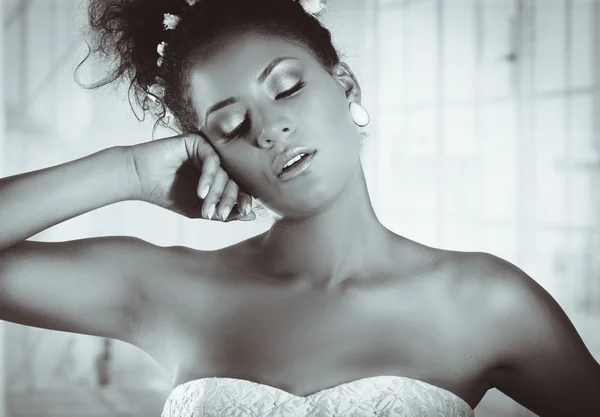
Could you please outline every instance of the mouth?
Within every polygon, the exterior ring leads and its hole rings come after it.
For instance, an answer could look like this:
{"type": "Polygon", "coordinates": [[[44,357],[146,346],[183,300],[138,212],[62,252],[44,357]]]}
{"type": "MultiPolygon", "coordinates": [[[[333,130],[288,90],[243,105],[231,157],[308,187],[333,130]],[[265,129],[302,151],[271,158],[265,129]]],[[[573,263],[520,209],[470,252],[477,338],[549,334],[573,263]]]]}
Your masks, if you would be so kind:
{"type": "Polygon", "coordinates": [[[276,157],[273,166],[273,172],[279,179],[286,180],[298,175],[307,169],[310,165],[315,156],[317,151],[313,148],[300,147],[298,148],[293,148],[284,152],[276,157]]]}
{"type": "Polygon", "coordinates": [[[278,176],[279,179],[286,181],[296,177],[301,174],[309,168],[312,163],[312,160],[315,158],[316,152],[311,154],[304,154],[300,157],[295,159],[294,163],[284,168],[278,176]]]}

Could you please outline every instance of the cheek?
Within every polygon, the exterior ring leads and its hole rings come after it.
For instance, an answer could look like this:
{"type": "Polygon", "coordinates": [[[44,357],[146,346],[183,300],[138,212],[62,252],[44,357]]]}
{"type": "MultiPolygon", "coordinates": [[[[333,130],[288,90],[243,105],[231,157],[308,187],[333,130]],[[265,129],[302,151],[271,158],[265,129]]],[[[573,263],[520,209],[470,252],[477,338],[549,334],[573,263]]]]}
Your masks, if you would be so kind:
{"type": "Polygon", "coordinates": [[[354,147],[358,148],[358,132],[349,110],[349,103],[344,95],[335,86],[319,95],[319,99],[314,101],[319,104],[311,109],[311,117],[318,121],[319,134],[326,146],[334,148],[336,155],[340,157],[350,157],[355,151],[354,147]]]}
{"type": "Polygon", "coordinates": [[[248,192],[253,188],[255,174],[253,171],[247,153],[237,152],[234,149],[225,151],[221,150],[219,154],[221,161],[221,167],[226,171],[230,178],[236,182],[239,186],[243,188],[248,192]]]}
{"type": "Polygon", "coordinates": [[[349,103],[339,88],[336,87],[337,83],[332,81],[324,88],[322,88],[314,98],[312,103],[319,103],[310,108],[311,117],[315,120],[319,120],[319,125],[329,137],[337,137],[341,139],[354,132],[352,119],[349,110],[349,103]]]}
{"type": "Polygon", "coordinates": [[[226,161],[222,162],[222,166],[234,181],[246,192],[255,198],[270,200],[273,187],[265,177],[264,168],[264,161],[262,164],[252,157],[252,153],[246,148],[239,154],[229,154],[226,161]]]}

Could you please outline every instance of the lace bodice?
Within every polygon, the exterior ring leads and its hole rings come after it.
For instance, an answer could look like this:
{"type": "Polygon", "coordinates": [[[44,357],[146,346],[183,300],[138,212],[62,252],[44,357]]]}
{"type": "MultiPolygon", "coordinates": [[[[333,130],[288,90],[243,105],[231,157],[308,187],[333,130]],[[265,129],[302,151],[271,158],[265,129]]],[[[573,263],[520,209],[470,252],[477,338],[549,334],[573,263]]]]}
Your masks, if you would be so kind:
{"type": "Polygon", "coordinates": [[[161,417],[338,417],[355,417],[374,416],[397,417],[474,417],[474,411],[464,400],[449,391],[422,381],[400,376],[375,376],[349,382],[305,396],[297,396],[275,387],[242,379],[217,377],[194,380],[175,387],[166,400],[161,417]]]}

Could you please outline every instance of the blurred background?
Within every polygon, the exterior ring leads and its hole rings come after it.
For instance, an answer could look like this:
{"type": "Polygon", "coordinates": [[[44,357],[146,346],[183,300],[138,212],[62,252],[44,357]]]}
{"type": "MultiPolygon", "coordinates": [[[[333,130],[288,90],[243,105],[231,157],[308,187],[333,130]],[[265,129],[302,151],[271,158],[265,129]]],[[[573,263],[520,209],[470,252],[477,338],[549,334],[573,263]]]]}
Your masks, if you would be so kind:
{"type": "MultiPolygon", "coordinates": [[[[364,165],[375,210],[384,224],[399,234],[428,245],[455,250],[489,252],[515,263],[552,294],[567,313],[598,361],[600,355],[600,2],[592,0],[332,0],[323,22],[332,30],[335,42],[363,85],[364,105],[373,117],[364,165]]],[[[124,89],[84,90],[73,81],[73,71],[87,51],[82,35],[87,2],[79,0],[1,0],[2,100],[0,104],[0,176],[7,176],[63,163],[112,146],[133,144],[152,140],[152,121],[139,123],[131,112],[124,89]]],[[[99,416],[158,416],[171,387],[171,379],[145,352],[123,342],[0,323],[0,417],[99,416]]],[[[133,235],[162,246],[184,245],[200,249],[217,249],[261,232],[271,225],[267,217],[250,224],[222,224],[187,219],[145,203],[125,201],[82,215],[35,235],[32,240],[57,241],[104,235],[133,235]]],[[[492,389],[475,410],[478,417],[534,416],[505,396],[492,389]]],[[[173,135],[169,130],[157,130],[155,138],[173,135]]]]}

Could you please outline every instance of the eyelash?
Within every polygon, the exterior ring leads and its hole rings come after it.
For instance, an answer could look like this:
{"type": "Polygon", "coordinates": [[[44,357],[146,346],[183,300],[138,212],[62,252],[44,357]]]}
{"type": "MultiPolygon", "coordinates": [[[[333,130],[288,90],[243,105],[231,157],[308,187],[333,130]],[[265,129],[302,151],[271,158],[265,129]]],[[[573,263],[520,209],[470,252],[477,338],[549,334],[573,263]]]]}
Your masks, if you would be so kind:
{"type": "Polygon", "coordinates": [[[289,90],[286,91],[279,94],[275,97],[276,101],[278,99],[287,97],[293,94],[303,88],[306,84],[305,82],[300,82],[297,84],[289,90]]]}
{"type": "MultiPolygon", "coordinates": [[[[246,112],[243,123],[239,125],[240,126],[230,133],[223,136],[227,141],[235,139],[243,134],[245,134],[249,128],[250,122],[248,117],[246,112]]],[[[307,84],[304,82],[300,82],[290,89],[277,95],[275,98],[277,100],[281,98],[285,98],[290,96],[303,88],[307,84]]]]}

